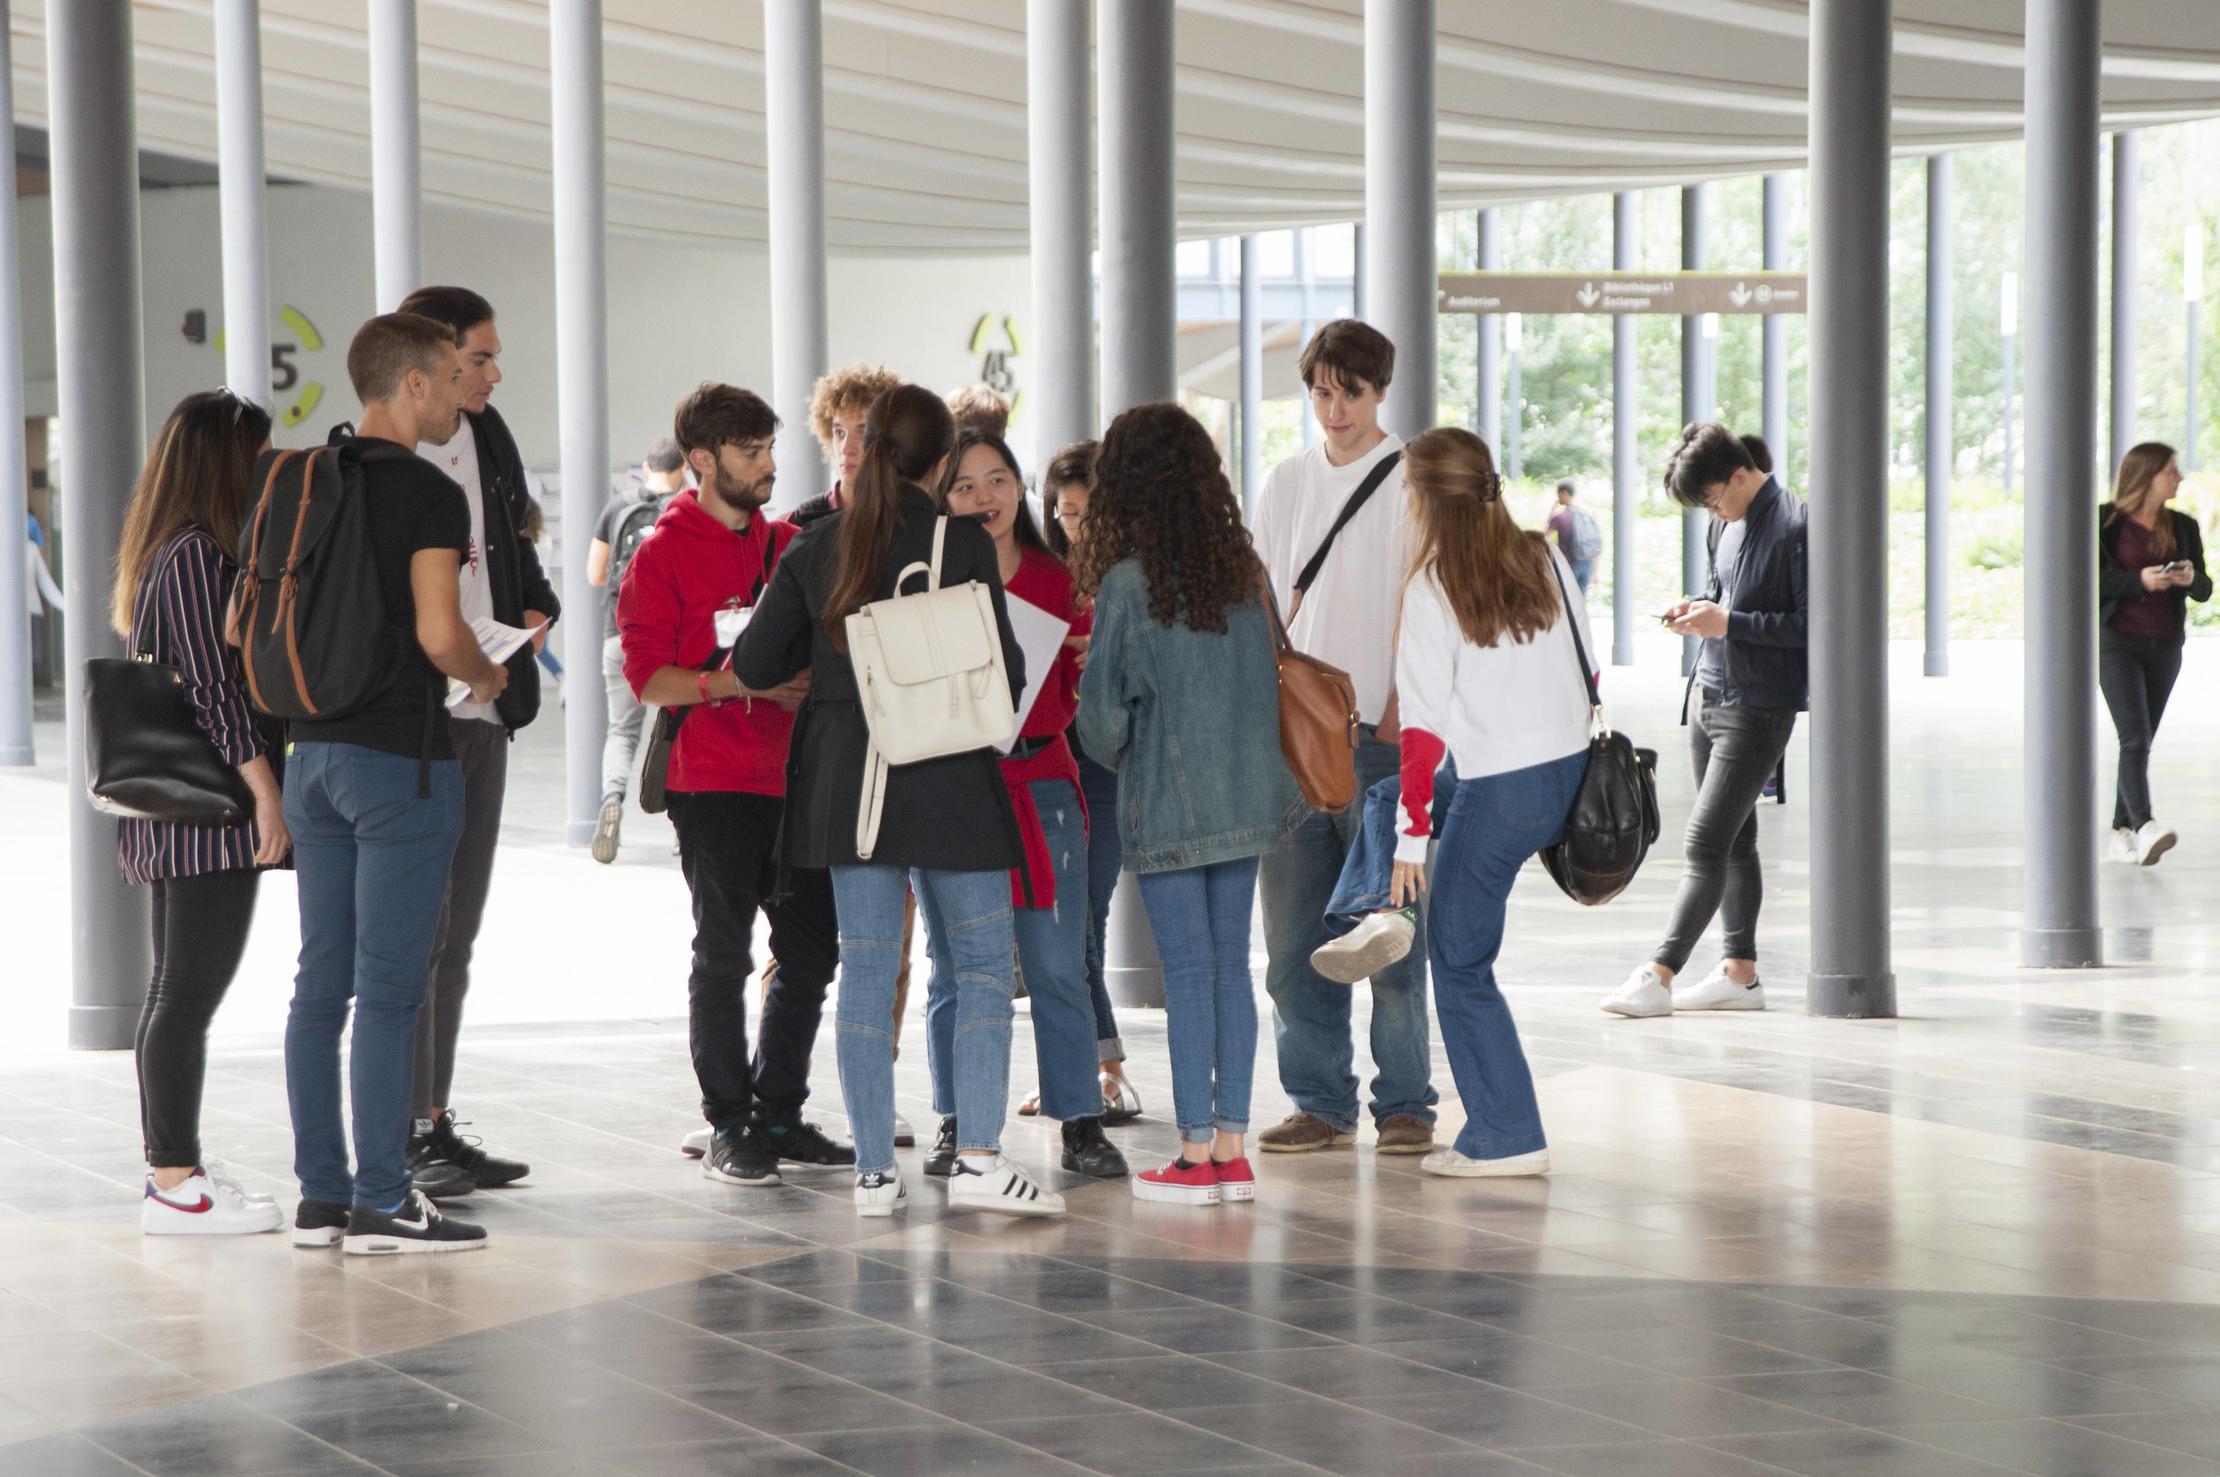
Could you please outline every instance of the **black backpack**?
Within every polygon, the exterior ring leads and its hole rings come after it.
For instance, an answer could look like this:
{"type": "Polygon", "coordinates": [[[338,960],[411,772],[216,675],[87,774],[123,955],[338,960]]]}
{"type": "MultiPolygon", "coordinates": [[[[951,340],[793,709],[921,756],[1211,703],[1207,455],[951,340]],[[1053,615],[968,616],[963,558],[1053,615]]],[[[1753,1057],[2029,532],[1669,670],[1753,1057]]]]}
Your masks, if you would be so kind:
{"type": "Polygon", "coordinates": [[[612,544],[607,579],[608,598],[614,604],[625,573],[640,545],[651,533],[674,493],[651,493],[643,491],[641,497],[618,524],[612,544]]]}
{"type": "Polygon", "coordinates": [[[363,463],[413,454],[379,443],[364,448],[343,425],[322,449],[269,451],[258,460],[255,476],[263,491],[243,533],[232,617],[250,700],[260,712],[286,720],[329,720],[356,711],[387,690],[404,657],[400,635],[388,620],[370,535],[363,463]]]}

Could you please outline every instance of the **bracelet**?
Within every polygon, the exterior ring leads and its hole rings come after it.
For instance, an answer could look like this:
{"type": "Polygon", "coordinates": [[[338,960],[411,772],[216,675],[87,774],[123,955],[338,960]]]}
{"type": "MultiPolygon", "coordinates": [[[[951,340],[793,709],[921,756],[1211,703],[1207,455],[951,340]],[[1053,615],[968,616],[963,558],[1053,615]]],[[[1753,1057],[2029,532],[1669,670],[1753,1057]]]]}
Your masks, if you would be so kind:
{"type": "Polygon", "coordinates": [[[709,671],[703,670],[697,673],[697,688],[700,701],[705,704],[713,703],[709,688],[709,671]]]}

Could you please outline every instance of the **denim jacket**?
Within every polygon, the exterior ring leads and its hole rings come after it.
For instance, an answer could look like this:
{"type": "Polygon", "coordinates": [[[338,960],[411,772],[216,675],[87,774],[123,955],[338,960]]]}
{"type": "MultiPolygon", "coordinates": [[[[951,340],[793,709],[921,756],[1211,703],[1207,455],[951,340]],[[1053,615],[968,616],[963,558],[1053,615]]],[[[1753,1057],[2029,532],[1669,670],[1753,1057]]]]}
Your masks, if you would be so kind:
{"type": "Polygon", "coordinates": [[[1084,750],[1120,777],[1118,821],[1126,866],[1138,873],[1179,870],[1269,854],[1309,813],[1280,752],[1277,666],[1269,617],[1258,601],[1229,610],[1226,634],[1199,632],[1181,622],[1165,627],[1149,615],[1147,585],[1138,559],[1127,559],[1108,571],[1098,595],[1077,724],[1084,750]]]}

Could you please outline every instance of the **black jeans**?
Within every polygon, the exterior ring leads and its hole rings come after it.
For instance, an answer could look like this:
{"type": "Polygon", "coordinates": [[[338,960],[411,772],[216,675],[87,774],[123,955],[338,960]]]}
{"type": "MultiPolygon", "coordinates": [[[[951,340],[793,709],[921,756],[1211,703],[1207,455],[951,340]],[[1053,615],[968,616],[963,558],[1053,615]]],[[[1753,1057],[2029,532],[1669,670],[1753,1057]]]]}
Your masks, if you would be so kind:
{"type": "Polygon", "coordinates": [[[787,897],[775,898],[783,801],[777,797],[728,792],[672,792],[667,807],[678,836],[682,869],[692,894],[695,931],[689,989],[689,1038],[705,1119],[716,1128],[738,1127],[755,1108],[774,1121],[796,1118],[807,1098],[809,1065],[826,995],[839,962],[838,931],[830,877],[824,870],[792,869],[787,897]],[[770,920],[770,946],[778,966],[765,991],[754,1063],[749,1062],[744,990],[753,971],[752,934],[759,906],[770,920]]]}
{"type": "Polygon", "coordinates": [[[2119,749],[2113,828],[2136,830],[2153,818],[2148,774],[2149,758],[2153,738],[2183,664],[2183,642],[2107,631],[2099,639],[2099,686],[2117,732],[2119,749]]]}
{"type": "Polygon", "coordinates": [[[1685,866],[1664,943],[1653,953],[1654,960],[1678,973],[1715,915],[1724,914],[1724,958],[1756,959],[1755,929],[1763,897],[1763,880],[1757,845],[1757,805],[1766,782],[1776,770],[1793,731],[1796,711],[1722,705],[1706,690],[1689,726],[1691,755],[1698,788],[1685,837],[1685,866]]]}
{"type": "Polygon", "coordinates": [[[453,746],[463,779],[463,828],[454,852],[430,964],[426,996],[419,1013],[412,1099],[412,1116],[422,1120],[451,1105],[456,1053],[474,946],[487,906],[504,804],[510,739],[499,722],[459,719],[451,724],[453,746]]]}
{"type": "Polygon", "coordinates": [[[226,870],[194,876],[155,880],[152,884],[152,975],[135,1038],[146,1162],[154,1168],[193,1168],[201,1163],[199,1132],[208,1027],[238,968],[249,935],[260,873],[252,870],[226,870]]]}

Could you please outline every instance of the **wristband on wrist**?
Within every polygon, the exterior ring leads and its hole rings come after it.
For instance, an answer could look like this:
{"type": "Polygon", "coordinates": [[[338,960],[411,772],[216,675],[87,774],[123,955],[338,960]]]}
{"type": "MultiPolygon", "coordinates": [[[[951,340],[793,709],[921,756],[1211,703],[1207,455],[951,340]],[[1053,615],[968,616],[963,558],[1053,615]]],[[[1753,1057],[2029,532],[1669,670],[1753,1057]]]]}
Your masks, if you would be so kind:
{"type": "Polygon", "coordinates": [[[714,701],[709,690],[709,678],[710,674],[706,669],[697,673],[697,689],[700,701],[706,705],[714,701]]]}

